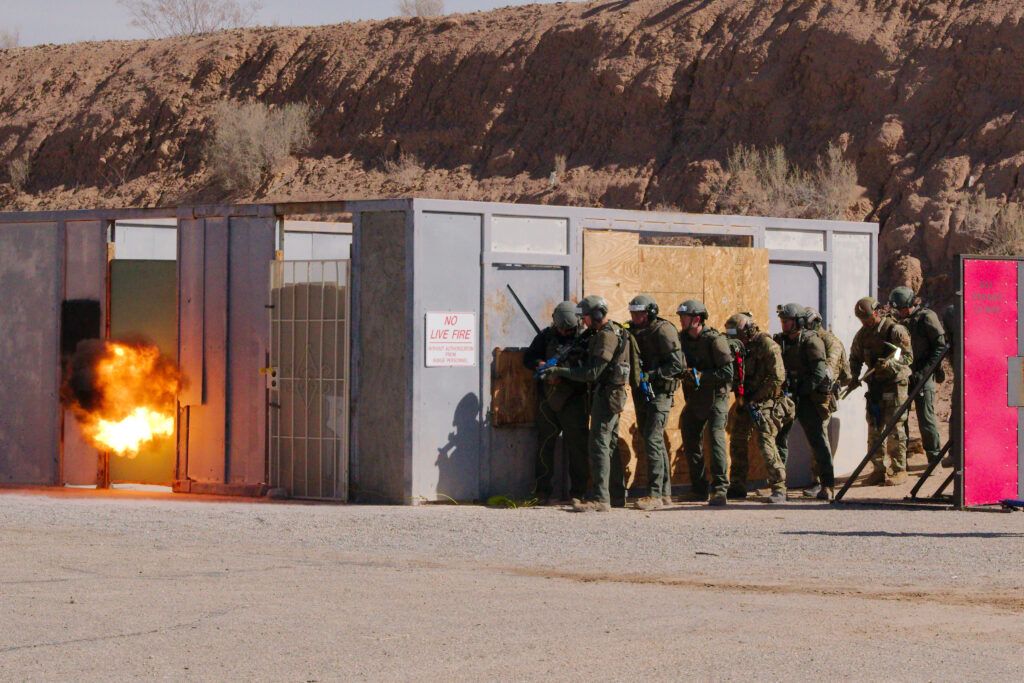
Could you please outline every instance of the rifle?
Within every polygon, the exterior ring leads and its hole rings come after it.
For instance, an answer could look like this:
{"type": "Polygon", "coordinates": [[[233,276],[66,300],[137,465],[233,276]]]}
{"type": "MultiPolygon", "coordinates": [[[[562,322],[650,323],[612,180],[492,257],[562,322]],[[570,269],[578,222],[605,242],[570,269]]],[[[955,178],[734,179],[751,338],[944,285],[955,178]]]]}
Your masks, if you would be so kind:
{"type": "Polygon", "coordinates": [[[544,362],[534,373],[534,379],[539,380],[544,372],[557,366],[565,360],[575,350],[577,346],[582,340],[582,335],[577,335],[573,340],[560,347],[556,355],[544,362]]]}
{"type": "Polygon", "coordinates": [[[892,351],[889,355],[884,358],[877,361],[875,366],[870,369],[867,373],[857,380],[857,384],[847,388],[841,396],[839,400],[843,400],[849,396],[859,385],[865,381],[879,369],[878,363],[888,359],[899,360],[902,356],[902,349],[888,342],[884,342],[886,346],[890,347],[892,351]]]}

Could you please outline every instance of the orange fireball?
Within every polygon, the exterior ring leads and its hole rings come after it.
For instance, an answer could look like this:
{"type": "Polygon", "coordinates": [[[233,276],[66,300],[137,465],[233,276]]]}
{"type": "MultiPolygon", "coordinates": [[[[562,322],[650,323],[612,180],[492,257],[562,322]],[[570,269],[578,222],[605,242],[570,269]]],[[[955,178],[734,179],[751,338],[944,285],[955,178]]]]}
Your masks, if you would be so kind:
{"type": "Polygon", "coordinates": [[[181,383],[178,372],[173,362],[161,354],[156,346],[143,343],[105,342],[96,340],[80,344],[71,362],[63,394],[86,435],[98,449],[133,458],[144,445],[152,441],[173,436],[176,399],[181,383]]]}

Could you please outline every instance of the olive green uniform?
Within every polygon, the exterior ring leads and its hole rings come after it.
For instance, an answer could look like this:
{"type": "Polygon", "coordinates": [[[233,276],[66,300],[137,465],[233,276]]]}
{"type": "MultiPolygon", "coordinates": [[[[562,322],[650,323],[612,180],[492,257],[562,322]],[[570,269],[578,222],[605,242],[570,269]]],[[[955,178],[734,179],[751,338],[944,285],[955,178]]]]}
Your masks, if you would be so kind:
{"type": "Polygon", "coordinates": [[[633,394],[636,407],[638,425],[643,441],[648,464],[649,496],[666,498],[672,494],[670,459],[664,436],[668,415],[672,407],[679,377],[684,371],[678,331],[670,322],[659,317],[643,328],[630,328],[639,348],[641,369],[648,376],[654,395],[653,400],[646,401],[635,388],[633,394]]]}
{"type": "Polygon", "coordinates": [[[959,425],[961,412],[960,399],[960,380],[956,373],[958,354],[957,335],[959,331],[959,327],[956,315],[956,307],[951,305],[944,310],[942,320],[947,343],[950,349],[951,366],[953,370],[953,388],[951,406],[950,429],[950,454],[955,458],[959,452],[958,444],[960,429],[959,425]]]}
{"type": "Polygon", "coordinates": [[[779,431],[793,420],[794,407],[790,398],[784,396],[782,390],[785,379],[784,365],[780,347],[767,333],[760,331],[744,345],[745,349],[742,358],[743,380],[743,395],[738,398],[730,436],[730,487],[746,487],[749,465],[749,442],[751,434],[755,435],[766,463],[768,483],[773,491],[786,492],[786,470],[776,442],[779,431]]]}
{"type": "MultiPolygon", "coordinates": [[[[783,333],[775,335],[775,340],[781,348],[787,378],[786,387],[795,404],[795,416],[802,427],[812,451],[821,485],[830,488],[834,487],[834,473],[831,449],[827,435],[827,426],[830,419],[830,403],[832,380],[828,367],[825,346],[820,336],[814,331],[801,329],[794,339],[783,333]]],[[[780,428],[777,443],[783,463],[788,460],[788,440],[793,422],[780,428]]]]}
{"type": "MultiPolygon", "coordinates": [[[[852,378],[848,356],[844,344],[834,333],[823,327],[819,327],[813,330],[821,339],[825,347],[826,361],[830,376],[834,383],[833,395],[830,400],[829,412],[834,413],[838,406],[838,396],[839,388],[845,386],[852,378]]],[[[811,466],[814,482],[819,483],[818,460],[812,457],[811,466]]],[[[827,435],[828,421],[825,425],[827,435]]]]}
{"type": "MultiPolygon", "coordinates": [[[[910,335],[905,327],[888,317],[883,317],[876,327],[863,326],[855,336],[850,352],[851,370],[854,377],[859,377],[862,367],[879,368],[867,379],[866,414],[869,429],[868,448],[872,447],[885,427],[893,418],[897,410],[907,399],[909,375],[913,357],[910,335]],[[893,344],[902,350],[901,358],[897,361],[891,358],[893,351],[886,343],[893,344]]],[[[904,424],[907,418],[905,412],[886,440],[885,448],[877,451],[873,459],[875,471],[891,475],[906,471],[907,438],[904,424]]]]}
{"type": "MultiPolygon", "coordinates": [[[[935,312],[922,306],[917,308],[902,324],[907,328],[910,334],[913,353],[913,362],[911,366],[911,375],[908,382],[908,390],[913,388],[930,365],[938,360],[946,350],[947,344],[944,328],[935,312]]],[[[936,388],[936,383],[933,375],[928,378],[923,389],[914,400],[923,447],[930,463],[937,458],[942,446],[940,433],[934,407],[936,388]]]]}
{"type": "MultiPolygon", "coordinates": [[[[588,405],[586,385],[578,382],[567,382],[557,377],[537,382],[540,397],[537,421],[538,447],[535,470],[535,494],[545,499],[553,494],[554,457],[557,439],[562,435],[562,446],[570,477],[570,495],[575,498],[584,498],[589,475],[587,446],[588,432],[588,405]]],[[[524,366],[533,371],[539,364],[556,357],[564,356],[558,365],[569,368],[582,367],[586,356],[585,332],[581,325],[571,335],[563,336],[552,325],[537,335],[524,356],[524,366]]]]}
{"type": "Polygon", "coordinates": [[[711,468],[711,494],[724,496],[728,488],[728,466],[725,437],[729,406],[729,395],[733,374],[733,356],[726,337],[712,328],[705,328],[698,337],[694,338],[684,331],[679,335],[686,368],[682,377],[685,403],[681,418],[681,425],[684,447],[688,462],[693,491],[701,495],[708,492],[707,475],[703,453],[703,434],[706,425],[710,428],[712,441],[711,468]]]}
{"type": "Polygon", "coordinates": [[[625,478],[621,458],[618,453],[618,433],[619,419],[627,399],[626,386],[630,377],[630,348],[629,333],[617,323],[609,321],[599,329],[593,330],[589,336],[586,356],[583,366],[569,369],[561,375],[571,381],[588,383],[591,389],[590,422],[588,450],[594,490],[592,498],[605,504],[625,502],[625,478]]]}

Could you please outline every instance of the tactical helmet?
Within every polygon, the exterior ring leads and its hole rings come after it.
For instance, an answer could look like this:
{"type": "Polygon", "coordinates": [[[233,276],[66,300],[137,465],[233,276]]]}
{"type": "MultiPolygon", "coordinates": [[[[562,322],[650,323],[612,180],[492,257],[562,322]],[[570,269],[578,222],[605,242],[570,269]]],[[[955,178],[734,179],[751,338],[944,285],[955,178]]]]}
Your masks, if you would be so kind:
{"type": "Polygon", "coordinates": [[[631,300],[629,306],[630,313],[637,312],[646,312],[650,318],[656,317],[659,312],[659,307],[653,297],[644,294],[640,294],[631,300]]]}
{"type": "Polygon", "coordinates": [[[807,315],[807,308],[797,303],[789,303],[784,305],[779,305],[777,308],[778,317],[782,319],[806,319],[807,315]]]}
{"type": "Polygon", "coordinates": [[[570,301],[563,301],[554,308],[552,315],[552,322],[555,327],[562,329],[567,329],[576,328],[579,324],[579,318],[576,305],[570,301]]]}
{"type": "Polygon", "coordinates": [[[729,337],[745,337],[750,333],[757,329],[756,325],[751,314],[744,312],[733,314],[725,323],[726,333],[729,337]]]}
{"type": "Polygon", "coordinates": [[[822,315],[815,309],[810,307],[806,307],[806,324],[809,329],[818,329],[823,323],[822,315]]]}
{"type": "Polygon", "coordinates": [[[602,321],[608,312],[608,306],[607,302],[603,297],[595,295],[590,295],[583,298],[580,302],[577,308],[577,314],[583,316],[591,316],[595,322],[602,321]]]}
{"type": "Polygon", "coordinates": [[[860,299],[855,306],[855,314],[858,319],[865,320],[872,317],[873,313],[877,309],[879,305],[877,301],[874,297],[867,296],[860,299]]]}
{"type": "Polygon", "coordinates": [[[678,306],[677,313],[680,315],[699,316],[702,320],[706,320],[709,315],[708,310],[704,304],[697,300],[686,300],[678,306]]]}
{"type": "Polygon", "coordinates": [[[905,286],[901,286],[893,289],[890,294],[889,299],[889,304],[896,308],[912,308],[915,295],[911,288],[905,286]]]}

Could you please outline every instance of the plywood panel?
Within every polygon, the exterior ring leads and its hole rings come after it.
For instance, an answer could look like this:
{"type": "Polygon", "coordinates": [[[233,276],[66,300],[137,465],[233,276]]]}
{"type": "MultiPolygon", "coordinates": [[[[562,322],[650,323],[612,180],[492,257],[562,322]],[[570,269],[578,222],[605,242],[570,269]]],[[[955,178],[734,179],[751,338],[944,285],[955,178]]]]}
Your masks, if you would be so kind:
{"type": "Polygon", "coordinates": [[[492,385],[492,426],[497,427],[531,425],[535,424],[538,412],[537,384],[531,372],[524,366],[523,359],[525,352],[521,349],[495,348],[494,354],[492,385]]]}
{"type": "Polygon", "coordinates": [[[609,302],[609,314],[612,320],[625,321],[629,319],[628,303],[640,290],[639,233],[617,232],[584,231],[584,295],[597,294],[602,296],[609,302]]]}
{"type": "MultiPolygon", "coordinates": [[[[699,293],[703,291],[703,285],[705,265],[702,248],[695,248],[645,245],[639,247],[641,284],[646,293],[663,292],[688,292],[699,293]]],[[[681,300],[673,303],[678,304],[681,300]]]]}
{"type": "Polygon", "coordinates": [[[732,314],[743,311],[751,312],[761,327],[767,329],[769,311],[768,298],[768,255],[766,250],[760,249],[729,247],[703,247],[706,264],[704,282],[704,301],[710,312],[709,325],[724,331],[724,323],[732,314]]]}

